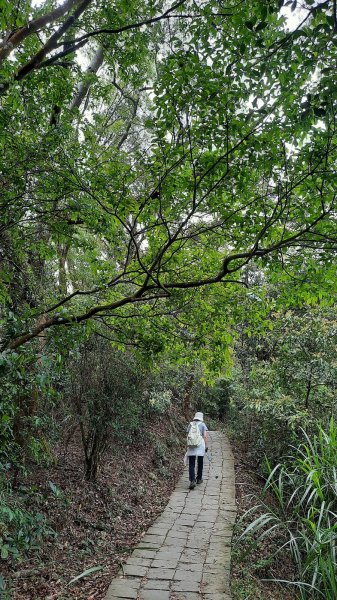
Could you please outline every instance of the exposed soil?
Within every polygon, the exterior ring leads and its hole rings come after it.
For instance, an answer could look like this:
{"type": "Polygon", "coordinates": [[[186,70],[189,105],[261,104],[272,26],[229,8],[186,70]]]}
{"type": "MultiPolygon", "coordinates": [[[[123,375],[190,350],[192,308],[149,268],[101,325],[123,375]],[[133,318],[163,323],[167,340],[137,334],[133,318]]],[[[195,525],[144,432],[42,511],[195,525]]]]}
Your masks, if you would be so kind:
{"type": "Polygon", "coordinates": [[[152,424],[140,444],[124,448],[118,456],[111,451],[106,457],[96,484],[89,483],[83,479],[83,457],[80,443],[74,440],[65,454],[63,447],[55,449],[55,465],[47,467],[36,466],[28,478],[19,482],[18,493],[32,495],[26,504],[30,510],[44,514],[57,536],[45,541],[40,549],[28,558],[11,564],[6,561],[2,574],[6,579],[9,599],[18,600],[102,600],[111,581],[132,549],[141,539],[148,528],[165,506],[183,468],[185,434],[179,439],[179,430],[184,432],[184,426],[177,428],[171,439],[167,440],[167,420],[161,423],[152,424]],[[70,580],[96,565],[103,568],[83,578],[77,582],[69,585],[70,580]],[[55,495],[50,486],[50,481],[63,493],[55,495]]]}
{"type": "Polygon", "coordinates": [[[275,551],[281,545],[276,533],[273,538],[266,538],[254,549],[247,554],[248,544],[242,541],[237,545],[239,536],[250,521],[262,514],[262,510],[245,520],[243,526],[238,522],[247,510],[259,504],[265,481],[258,473],[257,466],[252,460],[249,453],[249,446],[245,443],[241,443],[230,435],[235,461],[236,487],[236,497],[238,512],[238,517],[233,540],[232,565],[232,586],[233,600],[297,600],[296,588],[278,583],[273,583],[272,579],[293,581],[294,574],[290,555],[285,551],[272,558],[275,551]]]}

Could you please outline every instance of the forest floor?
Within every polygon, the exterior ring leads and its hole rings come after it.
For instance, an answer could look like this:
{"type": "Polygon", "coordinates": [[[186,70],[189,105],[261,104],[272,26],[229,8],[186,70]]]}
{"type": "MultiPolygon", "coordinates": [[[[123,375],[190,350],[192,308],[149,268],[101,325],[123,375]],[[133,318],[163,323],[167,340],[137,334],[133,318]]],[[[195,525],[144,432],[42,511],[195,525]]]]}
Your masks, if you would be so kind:
{"type": "MultiPolygon", "coordinates": [[[[182,471],[185,439],[183,422],[177,421],[171,438],[167,440],[167,419],[148,426],[146,436],[117,454],[111,450],[106,456],[95,484],[87,482],[83,476],[83,453],[79,440],[73,439],[66,451],[63,445],[55,450],[53,464],[48,466],[35,465],[27,477],[18,481],[15,490],[19,503],[31,511],[43,514],[54,532],[30,557],[13,563],[4,560],[1,574],[5,579],[7,592],[0,594],[2,600],[102,600],[112,579],[116,575],[136,544],[140,541],[150,525],[164,509],[182,471]],[[93,566],[100,569],[83,577],[73,584],[68,583],[74,578],[93,566]]],[[[291,579],[292,573],[291,560],[285,555],[275,561],[268,558],[273,548],[266,540],[264,544],[245,556],[245,545],[241,544],[237,550],[234,543],[232,558],[232,586],[233,600],[296,600],[295,591],[265,580],[272,578],[291,579]]],[[[231,438],[236,472],[236,498],[239,519],[247,509],[257,504],[265,481],[260,476],[246,446],[231,438]]],[[[240,533],[240,528],[236,528],[236,539],[240,533]]]]}
{"type": "Polygon", "coordinates": [[[79,442],[73,440],[66,451],[62,447],[55,450],[55,463],[51,466],[35,466],[29,477],[17,482],[16,491],[22,506],[22,496],[26,496],[24,503],[29,510],[43,514],[56,534],[43,542],[42,546],[28,559],[13,563],[3,561],[5,568],[1,573],[6,582],[6,592],[0,597],[16,600],[102,600],[110,583],[133,548],[137,544],[156,517],[165,507],[183,468],[185,434],[179,440],[179,429],[184,432],[184,427],[178,428],[167,441],[167,419],[163,419],[162,423],[152,423],[143,439],[129,447],[125,447],[120,454],[108,453],[95,484],[87,482],[83,477],[83,453],[79,442]],[[102,568],[72,584],[68,584],[72,579],[94,566],[102,568]]]}
{"type": "MultiPolygon", "coordinates": [[[[237,517],[237,525],[234,531],[232,554],[232,572],[231,585],[233,600],[296,600],[298,597],[294,586],[287,586],[270,580],[292,580],[294,576],[291,560],[286,550],[273,558],[273,554],[280,545],[276,534],[272,539],[266,538],[248,553],[248,544],[242,541],[236,545],[240,535],[248,524],[249,520],[243,521],[243,524],[238,523],[246,511],[259,504],[265,481],[258,473],[257,465],[250,453],[247,443],[241,443],[231,434],[230,439],[235,462],[237,517]]],[[[248,518],[252,520],[262,514],[262,510],[255,513],[248,518]]]]}

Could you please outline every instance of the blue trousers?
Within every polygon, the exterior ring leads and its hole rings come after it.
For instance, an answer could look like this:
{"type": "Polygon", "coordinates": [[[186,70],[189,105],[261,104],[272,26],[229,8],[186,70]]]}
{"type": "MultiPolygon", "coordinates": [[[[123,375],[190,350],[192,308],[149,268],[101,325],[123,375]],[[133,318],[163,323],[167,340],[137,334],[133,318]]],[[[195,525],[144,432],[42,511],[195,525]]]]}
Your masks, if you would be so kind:
{"type": "Polygon", "coordinates": [[[197,462],[197,479],[202,479],[203,465],[203,456],[189,456],[189,479],[191,482],[196,480],[195,473],[195,468],[196,458],[198,459],[197,462]]]}

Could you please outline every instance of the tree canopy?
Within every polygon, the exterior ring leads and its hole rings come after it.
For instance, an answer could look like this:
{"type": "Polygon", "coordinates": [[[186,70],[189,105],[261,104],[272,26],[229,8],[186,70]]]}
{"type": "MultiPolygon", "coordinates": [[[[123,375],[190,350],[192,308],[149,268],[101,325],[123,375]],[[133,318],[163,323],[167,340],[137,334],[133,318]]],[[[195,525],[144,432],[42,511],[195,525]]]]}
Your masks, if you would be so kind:
{"type": "Polygon", "coordinates": [[[217,343],[228,344],[228,327],[245,288],[251,284],[245,267],[255,263],[261,271],[314,284],[319,280],[319,293],[331,292],[335,278],[336,226],[336,86],[332,74],[337,56],[335,7],[333,2],[275,2],[271,0],[235,3],[212,0],[193,2],[131,1],[67,0],[61,4],[49,1],[21,3],[19,7],[2,1],[1,24],[4,33],[0,49],[1,73],[1,220],[2,256],[1,295],[3,302],[2,349],[15,349],[53,329],[90,322],[113,341],[137,343],[160,350],[160,334],[151,330],[160,315],[162,329],[190,341],[205,336],[205,317],[209,326],[217,320],[217,343]],[[294,28],[289,6],[299,23],[294,28]]]}
{"type": "MultiPolygon", "coordinates": [[[[100,518],[96,502],[98,487],[90,493],[78,476],[83,462],[87,481],[103,480],[102,499],[109,513],[104,561],[111,561],[111,531],[116,539],[116,566],[121,558],[116,520],[120,518],[126,532],[129,503],[121,491],[126,485],[139,511],[142,489],[145,512],[160,494],[159,478],[166,484],[173,467],[166,454],[182,469],[184,421],[200,409],[217,423],[231,417],[234,447],[251,461],[267,476],[271,509],[251,524],[252,506],[247,513],[254,545],[270,531],[278,560],[288,571],[290,550],[293,554],[293,581],[304,599],[314,591],[332,600],[336,595],[336,425],[336,286],[337,32],[337,0],[22,0],[17,2],[0,1],[0,522],[0,556],[7,561],[8,582],[16,559],[33,552],[53,533],[48,524],[54,513],[58,524],[70,505],[62,488],[72,470],[77,495],[68,490],[74,511],[61,527],[71,522],[71,545],[59,543],[59,555],[53,554],[48,541],[36,563],[51,595],[49,571],[40,569],[43,559],[55,572],[55,586],[63,579],[66,598],[72,594],[62,568],[87,556],[87,529],[81,545],[72,528],[80,519],[83,496],[91,506],[85,526],[100,518]],[[64,511],[51,512],[50,495],[64,503],[64,511]],[[262,461],[265,454],[275,463],[286,451],[288,456],[277,468],[262,461]],[[117,453],[126,455],[120,471],[115,465],[117,453]],[[53,461],[58,462],[60,479],[54,479],[53,461]],[[130,478],[116,483],[122,470],[130,478]],[[298,447],[289,461],[289,446],[298,447]],[[40,465],[43,481],[35,478],[40,465]]],[[[269,565],[269,548],[257,556],[261,575],[269,565]]],[[[239,597],[266,597],[250,588],[239,597]]],[[[239,500],[246,496],[240,468],[239,500]]],[[[92,544],[92,554],[99,562],[98,545],[92,544]]],[[[246,569],[239,557],[240,581],[246,569]]],[[[7,584],[0,575],[0,595],[7,584]]]]}

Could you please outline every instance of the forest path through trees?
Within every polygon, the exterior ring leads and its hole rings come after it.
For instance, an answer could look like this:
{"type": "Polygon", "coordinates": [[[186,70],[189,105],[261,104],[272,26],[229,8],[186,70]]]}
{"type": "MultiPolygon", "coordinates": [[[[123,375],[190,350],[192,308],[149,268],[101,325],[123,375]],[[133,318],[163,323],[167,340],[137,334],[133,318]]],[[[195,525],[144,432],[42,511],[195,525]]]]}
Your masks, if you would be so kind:
{"type": "Polygon", "coordinates": [[[230,567],[230,549],[233,525],[236,515],[234,469],[234,461],[227,435],[219,432],[210,432],[210,446],[209,461],[205,456],[203,483],[190,492],[188,488],[188,469],[185,470],[176,487],[165,510],[148,530],[125,564],[119,576],[112,581],[105,600],[231,600],[229,583],[230,567]]]}

